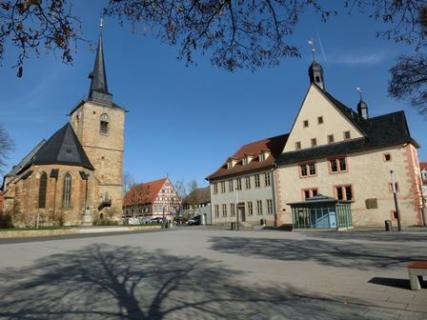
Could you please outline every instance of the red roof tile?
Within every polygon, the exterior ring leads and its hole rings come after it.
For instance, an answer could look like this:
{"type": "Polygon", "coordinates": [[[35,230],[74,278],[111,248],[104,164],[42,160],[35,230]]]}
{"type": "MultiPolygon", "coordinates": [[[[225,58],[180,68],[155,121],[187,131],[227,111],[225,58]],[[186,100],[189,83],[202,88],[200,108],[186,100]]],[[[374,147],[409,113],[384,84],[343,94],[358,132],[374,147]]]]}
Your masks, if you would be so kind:
{"type": "Polygon", "coordinates": [[[238,151],[228,158],[236,159],[238,162],[233,168],[227,169],[227,161],[216,171],[206,178],[208,180],[212,180],[224,177],[232,176],[248,172],[256,171],[272,167],[276,158],[281,154],[288,138],[289,133],[253,142],[242,146],[238,151]],[[265,161],[259,161],[258,155],[263,151],[269,151],[271,155],[265,161]],[[248,165],[243,165],[241,160],[248,155],[254,156],[254,158],[248,165]]]}
{"type": "Polygon", "coordinates": [[[427,170],[427,162],[420,162],[420,169],[423,170],[427,170]]]}
{"type": "Polygon", "coordinates": [[[127,193],[124,198],[123,205],[126,206],[137,204],[149,204],[154,202],[163,185],[164,185],[168,178],[163,178],[161,179],[133,186],[127,193]]]}

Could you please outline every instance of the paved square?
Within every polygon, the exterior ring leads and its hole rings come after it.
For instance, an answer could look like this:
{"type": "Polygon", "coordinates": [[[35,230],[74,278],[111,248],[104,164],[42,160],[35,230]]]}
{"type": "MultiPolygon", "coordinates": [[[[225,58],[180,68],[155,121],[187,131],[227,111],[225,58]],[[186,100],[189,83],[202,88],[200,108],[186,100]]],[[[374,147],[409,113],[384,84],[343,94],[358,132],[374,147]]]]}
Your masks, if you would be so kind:
{"type": "Polygon", "coordinates": [[[427,234],[423,232],[415,233],[338,233],[322,232],[292,233],[269,231],[245,232],[222,231],[185,227],[173,231],[25,242],[0,241],[0,319],[254,319],[427,319],[427,289],[410,291],[406,266],[409,261],[427,259],[427,234]]]}

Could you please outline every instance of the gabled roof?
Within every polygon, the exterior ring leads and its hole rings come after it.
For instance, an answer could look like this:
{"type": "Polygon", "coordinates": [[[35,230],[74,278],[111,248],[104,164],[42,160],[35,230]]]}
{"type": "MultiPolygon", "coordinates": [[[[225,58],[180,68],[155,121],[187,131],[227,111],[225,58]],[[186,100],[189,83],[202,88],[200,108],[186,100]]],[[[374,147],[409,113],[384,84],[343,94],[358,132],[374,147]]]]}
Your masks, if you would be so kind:
{"type": "Polygon", "coordinates": [[[210,193],[210,189],[208,185],[207,187],[195,189],[183,200],[183,204],[200,204],[209,203],[211,200],[210,193]]]}
{"type": "Polygon", "coordinates": [[[94,168],[90,162],[73,129],[71,125],[68,123],[52,135],[37,151],[32,157],[25,167],[32,165],[61,164],[75,166],[80,166],[94,171],[94,168]]]}
{"type": "Polygon", "coordinates": [[[404,112],[400,111],[368,119],[359,118],[358,123],[366,134],[366,136],[358,139],[349,140],[296,151],[288,152],[281,154],[277,160],[276,164],[287,164],[310,160],[325,158],[340,155],[345,155],[350,153],[359,152],[385,147],[388,147],[405,143],[411,143],[418,146],[415,140],[411,137],[404,112]]]}
{"type": "Polygon", "coordinates": [[[14,176],[18,174],[23,168],[27,167],[33,157],[44,144],[47,141],[43,139],[43,140],[38,143],[19,163],[17,165],[13,166],[12,170],[8,173],[7,173],[5,177],[14,176]]]}
{"type": "Polygon", "coordinates": [[[351,108],[347,106],[338,100],[325,90],[320,89],[316,84],[314,84],[329,101],[348,119],[350,123],[351,123],[360,131],[362,135],[366,135],[366,133],[363,127],[363,123],[365,120],[356,112],[351,108]]]}
{"type": "Polygon", "coordinates": [[[257,141],[244,145],[236,152],[232,156],[227,158],[232,158],[239,161],[232,168],[228,169],[226,162],[216,171],[205,179],[212,180],[224,177],[235,176],[241,174],[265,169],[273,167],[275,160],[281,153],[288,138],[288,134],[281,135],[257,141]],[[258,155],[264,151],[270,151],[270,156],[265,161],[259,161],[258,155]],[[248,155],[251,155],[255,157],[249,164],[245,165],[240,161],[248,155]]]}
{"type": "Polygon", "coordinates": [[[163,178],[161,179],[133,186],[127,193],[124,198],[123,205],[128,206],[138,204],[142,205],[149,204],[153,203],[156,199],[161,189],[168,179],[169,178],[163,178]]]}

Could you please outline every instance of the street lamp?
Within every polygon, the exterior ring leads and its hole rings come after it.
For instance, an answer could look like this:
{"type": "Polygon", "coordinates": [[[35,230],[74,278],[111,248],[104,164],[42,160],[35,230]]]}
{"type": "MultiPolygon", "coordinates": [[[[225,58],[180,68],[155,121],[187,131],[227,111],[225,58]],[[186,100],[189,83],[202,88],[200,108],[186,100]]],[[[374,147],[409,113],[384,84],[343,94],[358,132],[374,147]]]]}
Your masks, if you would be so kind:
{"type": "Polygon", "coordinates": [[[401,221],[399,208],[398,203],[396,185],[396,178],[394,173],[392,169],[390,172],[392,184],[393,195],[394,199],[395,209],[397,217],[398,227],[398,231],[401,231],[401,221]]]}

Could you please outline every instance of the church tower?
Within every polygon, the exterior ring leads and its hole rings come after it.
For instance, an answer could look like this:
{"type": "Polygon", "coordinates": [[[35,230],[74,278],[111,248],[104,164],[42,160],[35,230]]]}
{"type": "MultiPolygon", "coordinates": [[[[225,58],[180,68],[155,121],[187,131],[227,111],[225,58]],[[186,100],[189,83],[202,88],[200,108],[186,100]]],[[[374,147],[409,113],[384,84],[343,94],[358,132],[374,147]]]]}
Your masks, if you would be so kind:
{"type": "Polygon", "coordinates": [[[122,179],[124,144],[124,134],[125,110],[113,102],[113,97],[108,88],[103,49],[102,28],[102,20],[101,22],[97,51],[93,70],[89,76],[91,82],[88,97],[77,105],[70,113],[70,122],[79,140],[95,169],[94,174],[94,186],[90,188],[90,206],[85,213],[91,215],[91,219],[119,219],[122,215],[122,200],[123,196],[122,179]]]}
{"type": "Polygon", "coordinates": [[[324,74],[322,66],[316,61],[314,59],[308,70],[310,81],[310,83],[313,83],[317,85],[320,89],[325,90],[326,90],[324,80],[324,74]]]}

